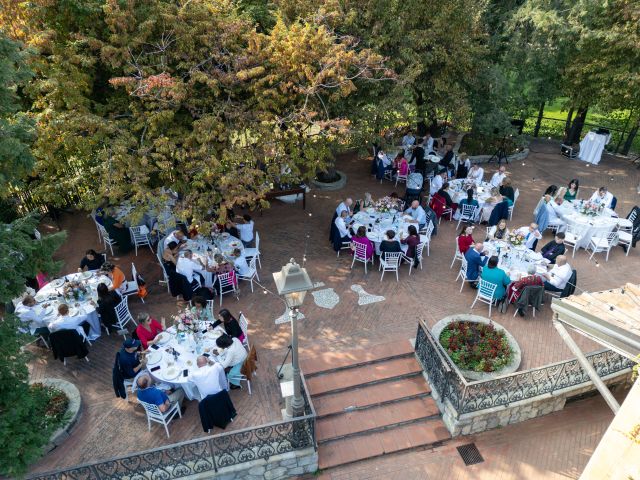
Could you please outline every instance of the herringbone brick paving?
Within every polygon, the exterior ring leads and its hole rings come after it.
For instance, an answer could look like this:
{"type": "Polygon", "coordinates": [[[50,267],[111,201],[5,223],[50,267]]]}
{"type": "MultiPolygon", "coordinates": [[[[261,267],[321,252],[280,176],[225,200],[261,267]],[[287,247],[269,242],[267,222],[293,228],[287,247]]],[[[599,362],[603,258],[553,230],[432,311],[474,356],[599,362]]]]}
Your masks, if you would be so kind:
{"type": "MultiPolygon", "coordinates": [[[[305,264],[313,281],[322,281],[340,296],[340,302],[332,311],[317,307],[309,294],[302,310],[307,318],[300,323],[300,352],[338,351],[415,337],[418,317],[431,325],[446,315],[468,311],[475,293],[466,289],[460,294],[454,282],[458,270],[449,268],[454,249],[455,225],[443,222],[431,246],[431,256],[425,259],[424,270],[408,275],[408,268],[401,271],[399,284],[389,275],[381,283],[375,269],[365,276],[361,264],[350,269],[351,260],[347,254],[337,259],[327,240],[330,219],[337,203],[344,195],[360,199],[367,190],[376,198],[394,191],[393,184],[375,182],[369,174],[369,161],[346,155],[338,159],[338,168],[349,175],[347,186],[339,192],[313,192],[308,195],[306,213],[300,207],[274,202],[272,208],[254,216],[261,239],[262,261],[261,278],[268,290],[275,290],[270,273],[277,270],[292,256],[305,264]],[[357,294],[349,288],[354,284],[360,284],[368,293],[386,296],[385,302],[357,306],[357,294]]],[[[122,337],[100,337],[90,351],[91,364],[72,362],[66,369],[45,350],[34,348],[34,359],[30,365],[33,377],[51,376],[70,379],[80,388],[83,399],[83,415],[71,438],[36,464],[33,470],[43,471],[125,454],[202,436],[195,401],[191,404],[185,419],[171,424],[171,439],[167,440],[160,426],[147,433],[143,409],[115,398],[111,386],[111,366],[122,337]]],[[[607,185],[618,199],[617,212],[625,215],[638,200],[636,187],[640,179],[639,171],[631,168],[625,160],[606,156],[598,167],[560,157],[558,144],[537,140],[525,162],[509,165],[515,184],[522,192],[514,213],[513,227],[530,223],[533,208],[548,184],[565,185],[570,178],[580,178],[582,197],[588,197],[598,186],[607,185]]],[[[280,300],[258,288],[252,295],[247,284],[243,284],[240,302],[226,296],[222,305],[235,313],[242,310],[250,319],[250,339],[257,346],[260,362],[259,376],[253,383],[254,395],[250,397],[244,392],[233,392],[232,397],[240,416],[230,430],[279,420],[281,404],[274,370],[284,356],[289,339],[288,326],[274,326],[274,319],[282,314],[284,306],[280,300]]],[[[569,358],[570,354],[550,324],[551,310],[547,305],[535,319],[512,318],[512,309],[505,315],[494,313],[493,318],[513,333],[523,350],[522,370],[569,358]]],[[[602,255],[597,255],[598,265],[581,250],[570,263],[578,269],[578,285],[585,290],[598,290],[615,287],[626,281],[640,281],[637,271],[640,251],[633,249],[627,258],[621,248],[615,248],[606,264],[602,255]]],[[[114,257],[127,273],[132,260],[148,281],[150,293],[145,306],[136,300],[130,302],[133,313],[145,310],[157,316],[174,314],[176,306],[164,287],[157,284],[161,272],[154,254],[143,248],[137,256],[114,257]]],[[[65,272],[75,270],[84,250],[100,247],[92,222],[82,214],[63,215],[59,226],[69,232],[69,239],[57,255],[65,261],[65,272]]],[[[598,348],[595,343],[575,337],[586,352],[598,348]]],[[[599,438],[606,424],[594,424],[594,435],[599,438]]],[[[586,434],[584,443],[593,446],[597,440],[586,434]]],[[[476,306],[474,313],[487,315],[485,306],[476,306]]],[[[485,167],[485,178],[491,174],[494,166],[485,167]]],[[[402,195],[404,186],[396,190],[402,195]]],[[[576,460],[568,453],[570,462],[576,460]]]]}

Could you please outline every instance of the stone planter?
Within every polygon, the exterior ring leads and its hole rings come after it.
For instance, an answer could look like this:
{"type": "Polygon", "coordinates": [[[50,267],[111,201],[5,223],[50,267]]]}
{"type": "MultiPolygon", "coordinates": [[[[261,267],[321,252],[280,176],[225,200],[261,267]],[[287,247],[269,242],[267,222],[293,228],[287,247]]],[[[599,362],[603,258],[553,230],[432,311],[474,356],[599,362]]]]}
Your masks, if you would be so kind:
{"type": "Polygon", "coordinates": [[[346,185],[347,181],[347,176],[343,171],[336,170],[336,172],[340,178],[335,182],[327,183],[321,182],[314,178],[311,182],[312,185],[320,190],[331,191],[342,189],[346,185]]]}
{"type": "Polygon", "coordinates": [[[31,384],[36,383],[40,383],[44,385],[56,388],[64,392],[69,401],[65,415],[65,423],[56,430],[52,435],[48,443],[43,449],[43,454],[46,454],[61,444],[70,434],[71,430],[80,417],[81,397],[80,393],[75,385],[67,381],[60,379],[47,378],[37,381],[30,381],[31,384]]]}
{"type": "Polygon", "coordinates": [[[521,362],[521,350],[515,338],[503,327],[499,324],[484,317],[470,314],[455,314],[444,318],[438,322],[431,328],[431,332],[439,343],[440,335],[446,326],[456,321],[462,321],[489,324],[492,323],[496,329],[504,333],[510,345],[513,352],[511,362],[499,370],[492,372],[478,372],[461,369],[454,365],[460,374],[468,381],[488,380],[509,374],[518,370],[521,362]]]}

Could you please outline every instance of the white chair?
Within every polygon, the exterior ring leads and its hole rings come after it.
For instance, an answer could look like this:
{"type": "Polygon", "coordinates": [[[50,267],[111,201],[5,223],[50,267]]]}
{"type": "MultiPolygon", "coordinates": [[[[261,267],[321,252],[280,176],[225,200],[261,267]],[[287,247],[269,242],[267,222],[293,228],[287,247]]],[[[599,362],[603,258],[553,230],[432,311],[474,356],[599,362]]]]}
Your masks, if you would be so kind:
{"type": "Polygon", "coordinates": [[[351,268],[352,269],[356,261],[363,263],[365,270],[365,274],[367,274],[367,265],[370,261],[373,265],[373,256],[369,259],[367,259],[366,245],[358,242],[354,242],[353,244],[355,248],[353,255],[353,258],[351,268]]]}
{"type": "Polygon", "coordinates": [[[451,270],[456,260],[461,260],[465,257],[463,256],[459,249],[458,237],[456,237],[455,240],[455,248],[456,248],[453,259],[450,268],[451,270]]]}
{"type": "Polygon", "coordinates": [[[442,214],[439,219],[438,223],[441,224],[442,217],[449,216],[449,221],[453,220],[452,219],[453,212],[452,208],[446,207],[442,210],[442,214]]]}
{"type": "Polygon", "coordinates": [[[251,387],[251,383],[245,375],[241,374],[237,375],[229,375],[228,380],[229,378],[229,381],[233,380],[237,380],[239,383],[246,382],[249,395],[252,395],[251,387]]]}
{"type": "Polygon", "coordinates": [[[129,393],[128,391],[130,388],[133,394],[134,379],[124,379],[123,381],[125,392],[125,401],[126,399],[128,402],[128,397],[129,393]]]}
{"type": "Polygon", "coordinates": [[[588,258],[592,259],[595,253],[606,252],[606,261],[608,261],[608,256],[611,249],[616,243],[618,239],[618,232],[613,232],[607,233],[606,237],[595,237],[590,239],[589,243],[586,248],[587,251],[591,249],[593,254],[588,258]]]}
{"type": "MultiPolygon", "coordinates": [[[[139,287],[137,279],[138,277],[136,268],[133,262],[132,265],[132,281],[127,281],[120,287],[119,292],[123,297],[127,297],[138,293],[139,287]]],[[[145,303],[143,298],[139,297],[143,304],[145,303]]]]}
{"type": "Polygon", "coordinates": [[[571,247],[573,251],[572,254],[572,258],[576,257],[575,256],[576,246],[581,237],[580,229],[573,224],[568,224],[565,232],[565,236],[564,243],[566,247],[571,247]]]}
{"type": "Polygon", "coordinates": [[[622,231],[632,233],[633,229],[633,226],[637,216],[636,210],[633,210],[629,216],[629,218],[619,218],[618,223],[619,232],[622,231]]]}
{"type": "MultiPolygon", "coordinates": [[[[133,318],[129,310],[128,305],[128,297],[123,297],[121,301],[115,308],[116,313],[117,321],[115,325],[119,331],[127,331],[126,327],[131,321],[137,328],[137,324],[133,318]]],[[[126,334],[122,335],[126,338],[126,334]]]]}
{"type": "Polygon", "coordinates": [[[508,208],[509,221],[513,220],[512,219],[513,213],[514,208],[520,194],[519,189],[516,189],[514,193],[514,197],[513,204],[510,206],[508,208]]]}
{"type": "Polygon", "coordinates": [[[239,312],[239,316],[238,321],[240,327],[244,335],[244,339],[243,344],[246,348],[248,350],[250,350],[250,346],[248,338],[248,321],[245,315],[241,312],[239,312]]]}
{"type": "MultiPolygon", "coordinates": [[[[423,266],[422,268],[423,251],[426,244],[424,243],[419,243],[416,247],[416,259],[418,260],[418,264],[421,270],[422,270],[423,266]]],[[[410,268],[409,275],[411,275],[412,267],[413,269],[414,259],[410,258],[405,255],[404,257],[409,263],[410,268]]]]}
{"type": "Polygon", "coordinates": [[[399,172],[396,176],[396,181],[395,185],[397,188],[398,182],[402,182],[406,184],[407,179],[408,177],[408,173],[404,175],[400,175],[399,172]]]}
{"type": "Polygon", "coordinates": [[[257,273],[256,263],[257,257],[255,256],[250,259],[249,265],[250,273],[247,275],[241,275],[236,273],[238,279],[251,282],[250,283],[252,293],[254,291],[253,287],[253,283],[254,279],[260,281],[259,277],[257,273]]]}
{"type": "Polygon", "coordinates": [[[232,272],[227,272],[225,273],[221,273],[216,276],[220,285],[220,307],[222,304],[222,298],[225,293],[233,293],[236,297],[237,300],[239,300],[238,295],[238,291],[237,286],[232,277],[232,272]]]}
{"type": "Polygon", "coordinates": [[[114,254],[113,251],[113,245],[117,245],[117,242],[109,237],[109,235],[105,228],[101,225],[97,223],[96,224],[102,237],[103,242],[105,246],[105,251],[106,251],[107,245],[110,249],[113,257],[114,254]]]}
{"type": "Polygon", "coordinates": [[[342,241],[341,246],[337,253],[337,258],[339,258],[342,250],[351,250],[351,243],[350,241],[348,242],[343,242],[342,241]]]}
{"type": "Polygon", "coordinates": [[[101,225],[97,222],[96,217],[96,212],[94,209],[89,215],[93,222],[96,227],[99,238],[99,243],[103,243],[102,233],[101,232],[100,227],[101,225]]]}
{"type": "Polygon", "coordinates": [[[460,269],[458,275],[455,280],[457,283],[458,279],[462,279],[461,285],[460,292],[462,292],[465,283],[471,283],[476,281],[474,280],[468,280],[467,277],[467,271],[468,265],[465,257],[463,257],[462,256],[460,269]]]}
{"type": "Polygon", "coordinates": [[[161,284],[166,284],[169,295],[171,292],[169,286],[169,278],[166,271],[163,263],[160,248],[156,253],[159,263],[160,264],[163,276],[163,279],[159,280],[160,285],[161,284]]]}
{"type": "Polygon", "coordinates": [[[475,299],[471,306],[472,310],[478,300],[489,305],[489,317],[491,316],[491,312],[494,299],[494,295],[497,288],[496,284],[486,281],[482,279],[479,279],[479,285],[475,299]]]}
{"type": "Polygon", "coordinates": [[[474,205],[462,204],[461,214],[456,228],[458,228],[462,222],[470,222],[472,223],[476,221],[477,215],[480,207],[474,205]]]}
{"type": "Polygon", "coordinates": [[[382,270],[380,281],[382,281],[385,272],[395,272],[397,281],[399,281],[399,276],[398,274],[400,262],[403,255],[403,253],[399,252],[384,252],[380,258],[380,263],[379,270],[382,270]]]}
{"type": "Polygon", "coordinates": [[[148,430],[150,431],[152,421],[163,425],[165,429],[168,438],[170,438],[168,427],[168,425],[175,416],[177,414],[182,419],[179,403],[172,404],[165,412],[161,412],[157,405],[148,403],[138,400],[140,404],[144,407],[147,416],[148,424],[148,430]]]}
{"type": "Polygon", "coordinates": [[[632,237],[633,239],[632,233],[629,232],[624,230],[618,230],[618,244],[621,245],[626,246],[626,256],[628,256],[629,252],[631,249],[632,241],[632,237]]]}
{"type": "Polygon", "coordinates": [[[142,226],[138,226],[134,227],[129,227],[132,244],[134,244],[136,257],[137,255],[137,250],[139,246],[143,246],[148,245],[153,254],[154,253],[151,243],[148,231],[148,229],[146,234],[142,232],[142,226]]]}
{"type": "Polygon", "coordinates": [[[255,235],[255,247],[247,248],[244,249],[244,254],[246,258],[253,258],[253,257],[257,258],[257,262],[260,268],[261,268],[261,263],[260,258],[261,254],[259,249],[260,241],[260,237],[258,232],[256,230],[255,235]]]}
{"type": "Polygon", "coordinates": [[[430,256],[430,247],[431,237],[434,229],[434,225],[432,221],[428,221],[428,222],[423,229],[419,231],[421,243],[425,244],[427,248],[427,256],[430,256]]]}

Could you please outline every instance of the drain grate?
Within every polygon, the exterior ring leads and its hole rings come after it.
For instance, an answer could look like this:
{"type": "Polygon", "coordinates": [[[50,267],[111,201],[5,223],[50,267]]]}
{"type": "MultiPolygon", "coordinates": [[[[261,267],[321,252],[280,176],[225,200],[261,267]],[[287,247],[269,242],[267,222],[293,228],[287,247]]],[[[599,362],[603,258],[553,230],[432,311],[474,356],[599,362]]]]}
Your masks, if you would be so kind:
{"type": "Polygon", "coordinates": [[[464,462],[467,466],[476,464],[484,462],[484,460],[478,449],[474,443],[467,444],[457,447],[457,449],[462,458],[464,462]]]}

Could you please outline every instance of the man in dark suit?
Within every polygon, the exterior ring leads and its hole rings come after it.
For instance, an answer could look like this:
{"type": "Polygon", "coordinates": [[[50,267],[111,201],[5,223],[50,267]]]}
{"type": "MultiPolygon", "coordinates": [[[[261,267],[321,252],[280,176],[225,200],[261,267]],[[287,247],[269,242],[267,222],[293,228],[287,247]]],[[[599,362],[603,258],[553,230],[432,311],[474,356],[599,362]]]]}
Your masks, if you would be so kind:
{"type": "Polygon", "coordinates": [[[425,173],[425,166],[426,168],[425,159],[425,151],[423,147],[423,139],[421,138],[417,141],[417,145],[413,148],[413,152],[409,163],[413,164],[415,160],[415,171],[421,173],[424,177],[425,173]]]}
{"type": "Polygon", "coordinates": [[[467,264],[467,280],[471,282],[471,285],[475,288],[477,288],[477,282],[480,272],[480,268],[486,265],[488,258],[486,254],[483,250],[484,246],[483,242],[478,242],[466,252],[465,257],[467,264]]]}
{"type": "Polygon", "coordinates": [[[555,239],[549,242],[542,248],[541,253],[544,259],[549,260],[550,264],[554,264],[557,256],[564,254],[566,249],[564,243],[565,235],[563,232],[559,232],[555,235],[555,239]]]}
{"type": "Polygon", "coordinates": [[[443,168],[447,170],[447,171],[451,170],[451,164],[453,160],[454,156],[454,152],[452,150],[452,145],[450,144],[446,144],[445,147],[445,153],[443,157],[439,162],[440,168],[443,168]]]}

